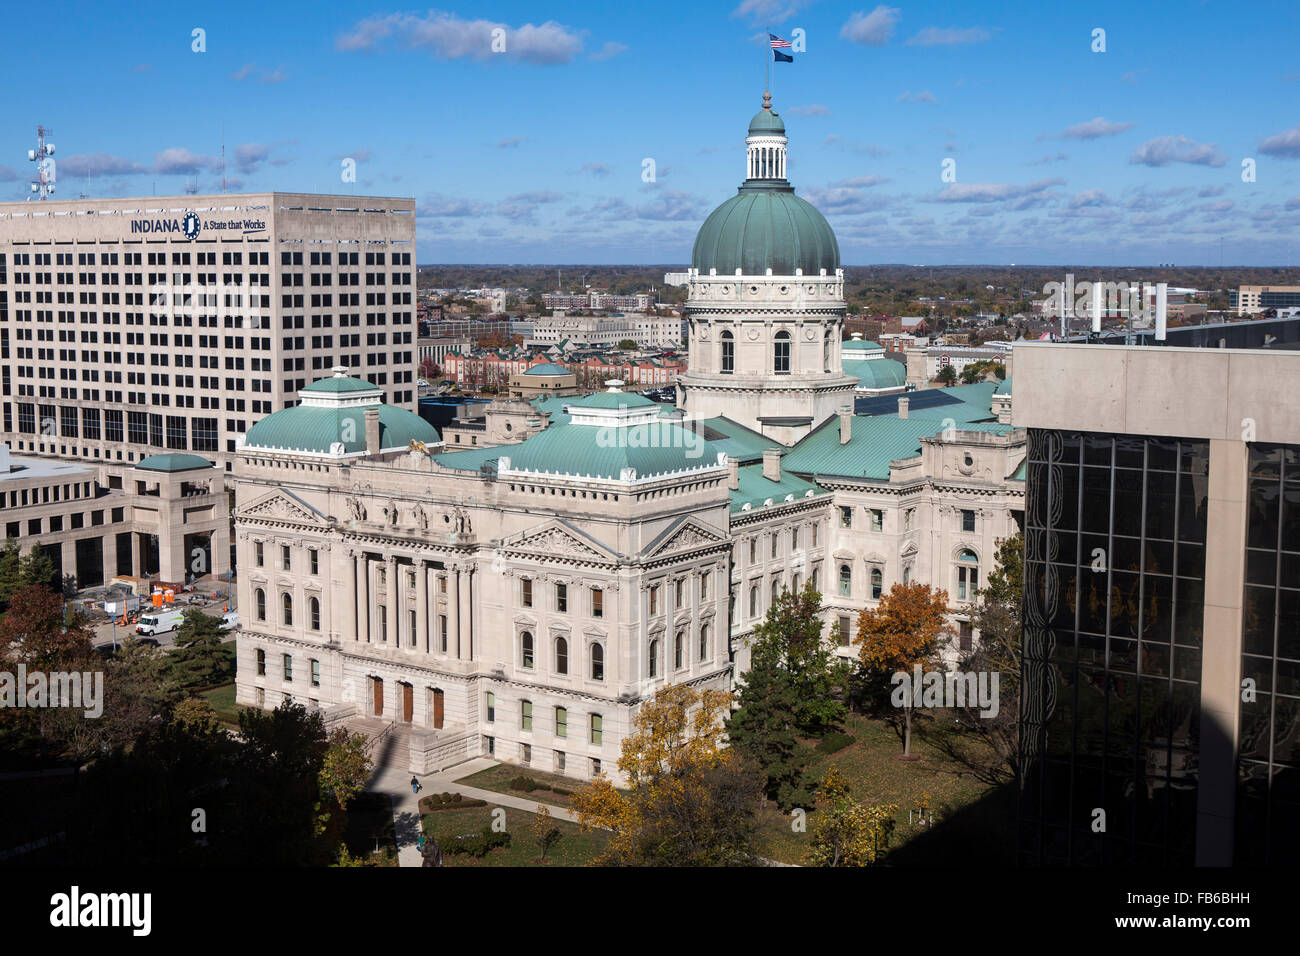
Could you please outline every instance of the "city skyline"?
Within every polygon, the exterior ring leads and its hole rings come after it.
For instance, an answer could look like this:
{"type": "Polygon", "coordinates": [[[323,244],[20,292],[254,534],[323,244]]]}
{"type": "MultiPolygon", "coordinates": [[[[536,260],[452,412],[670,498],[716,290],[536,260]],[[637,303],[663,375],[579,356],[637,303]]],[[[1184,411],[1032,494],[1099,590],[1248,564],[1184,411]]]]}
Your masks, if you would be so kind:
{"type": "MultiPolygon", "coordinates": [[[[1105,4],[1084,16],[1006,3],[954,17],[937,4],[869,5],[750,1],[703,11],[672,5],[650,11],[595,11],[563,2],[543,13],[518,3],[407,14],[386,5],[359,11],[257,9],[260,31],[249,32],[245,7],[193,13],[158,7],[121,22],[82,4],[48,26],[49,41],[75,53],[73,66],[51,71],[43,46],[17,50],[15,69],[40,78],[43,97],[4,107],[7,148],[0,157],[0,195],[25,198],[37,123],[53,128],[59,199],[220,191],[223,171],[229,192],[276,190],[415,197],[418,262],[549,263],[684,263],[700,221],[743,179],[743,129],[728,120],[757,110],[770,67],[774,107],[788,121],[791,181],[836,228],[845,264],[1140,263],[1291,265],[1296,259],[1289,233],[1300,223],[1300,130],[1293,106],[1300,70],[1282,28],[1261,34],[1256,19],[1220,4],[1154,4],[1136,12],[1105,4]],[[794,64],[766,65],[768,30],[796,42],[794,64]],[[128,117],[104,100],[152,105],[128,117]],[[1223,50],[1248,50],[1250,60],[1225,59],[1223,50]],[[94,83],[99,103],[77,93],[94,83]],[[506,49],[491,50],[496,27],[506,49]],[[355,183],[342,179],[355,160],[355,183]]],[[[1258,4],[1270,16],[1293,21],[1298,15],[1277,4],[1258,4]]]]}

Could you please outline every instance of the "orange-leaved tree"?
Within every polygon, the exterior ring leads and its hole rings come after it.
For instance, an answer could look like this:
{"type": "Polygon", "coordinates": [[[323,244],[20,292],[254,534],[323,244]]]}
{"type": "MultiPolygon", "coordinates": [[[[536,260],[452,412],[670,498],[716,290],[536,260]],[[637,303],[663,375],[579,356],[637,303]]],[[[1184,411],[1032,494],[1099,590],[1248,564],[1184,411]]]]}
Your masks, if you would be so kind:
{"type": "Polygon", "coordinates": [[[632,731],[623,741],[617,765],[626,782],[626,789],[617,789],[603,775],[575,792],[572,799],[582,829],[602,828],[613,832],[608,848],[597,862],[616,865],[702,866],[749,865],[754,861],[753,835],[762,782],[761,776],[736,753],[725,747],[722,719],[732,696],[723,690],[698,690],[679,684],[661,688],[635,715],[632,731]]]}
{"type": "MultiPolygon", "coordinates": [[[[947,591],[918,583],[905,584],[895,583],[875,608],[866,608],[860,613],[855,643],[860,645],[860,661],[869,669],[890,673],[905,672],[911,681],[911,671],[918,664],[923,668],[936,661],[939,648],[953,633],[947,622],[947,591]]],[[[911,723],[914,700],[910,693],[903,696],[904,735],[903,756],[910,756],[911,723]]]]}

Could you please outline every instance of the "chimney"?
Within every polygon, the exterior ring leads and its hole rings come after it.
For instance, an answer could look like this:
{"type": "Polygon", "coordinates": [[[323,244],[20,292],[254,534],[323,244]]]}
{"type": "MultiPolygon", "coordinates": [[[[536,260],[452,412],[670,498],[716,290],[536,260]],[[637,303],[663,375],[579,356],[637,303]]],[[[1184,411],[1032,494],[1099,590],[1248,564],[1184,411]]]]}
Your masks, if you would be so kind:
{"type": "Polygon", "coordinates": [[[780,466],[780,462],[782,454],[782,450],[773,448],[774,449],[765,449],[763,453],[763,477],[768,480],[774,482],[779,482],[781,477],[780,466]]]}
{"type": "Polygon", "coordinates": [[[839,429],[840,433],[839,440],[841,445],[849,443],[851,438],[852,418],[852,406],[848,405],[841,405],[839,411],[839,429]]]}
{"type": "Polygon", "coordinates": [[[900,420],[904,420],[908,418],[908,416],[910,401],[907,397],[900,397],[898,400],[898,416],[900,420]]]}
{"type": "Polygon", "coordinates": [[[380,433],[379,410],[376,406],[366,408],[364,412],[365,438],[367,455],[371,457],[378,456],[380,449],[380,433]]]}
{"type": "Polygon", "coordinates": [[[733,491],[739,489],[739,464],[737,459],[729,457],[727,462],[728,472],[728,488],[733,491]]]}

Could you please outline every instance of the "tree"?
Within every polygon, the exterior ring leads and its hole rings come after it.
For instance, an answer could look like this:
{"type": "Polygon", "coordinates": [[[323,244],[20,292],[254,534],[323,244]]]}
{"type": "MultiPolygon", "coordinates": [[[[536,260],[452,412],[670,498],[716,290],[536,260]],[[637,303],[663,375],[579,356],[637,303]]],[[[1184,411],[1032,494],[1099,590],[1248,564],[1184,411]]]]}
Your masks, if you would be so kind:
{"type": "Polygon", "coordinates": [[[938,381],[945,386],[951,386],[957,381],[957,374],[952,366],[944,366],[939,369],[937,377],[938,381]]]}
{"type": "Polygon", "coordinates": [[[630,339],[624,339],[619,341],[618,345],[618,349],[627,351],[636,349],[637,345],[635,341],[630,339]]]}
{"type": "Polygon", "coordinates": [[[221,618],[195,610],[186,610],[175,640],[176,649],[172,653],[173,671],[180,685],[189,691],[213,686],[229,676],[228,656],[223,649],[223,633],[221,629],[221,618]]]}
{"type": "Polygon", "coordinates": [[[198,735],[216,734],[223,731],[221,720],[208,700],[200,697],[191,697],[183,700],[175,705],[172,716],[175,723],[198,735]]]}
{"type": "Polygon", "coordinates": [[[728,691],[698,690],[682,685],[667,685],[640,708],[633,721],[633,733],[624,738],[617,766],[627,781],[627,790],[618,790],[603,776],[580,788],[572,798],[582,829],[608,828],[614,834],[598,862],[606,865],[741,866],[754,862],[754,835],[762,782],[760,772],[735,751],[724,748],[721,716],[731,699],[728,691]]]}
{"type": "Polygon", "coordinates": [[[865,807],[853,800],[849,786],[836,766],[832,764],[821,784],[817,811],[811,837],[808,858],[810,865],[825,867],[861,867],[875,864],[888,846],[898,810],[897,805],[887,804],[865,807]]]}
{"type": "Polygon", "coordinates": [[[971,624],[979,633],[979,641],[961,660],[963,670],[998,674],[998,713],[992,717],[981,714],[976,702],[968,701],[960,708],[959,721],[963,732],[974,736],[982,745],[975,748],[966,746],[958,734],[948,732],[937,735],[935,742],[941,751],[962,764],[979,779],[993,785],[1007,783],[1015,779],[1018,762],[1019,690],[1023,619],[1023,536],[1019,532],[999,542],[993,570],[988,574],[985,587],[977,591],[979,602],[971,612],[971,624]]]}
{"type": "MultiPolygon", "coordinates": [[[[918,664],[924,667],[934,662],[942,642],[951,637],[952,629],[947,623],[948,592],[919,583],[906,584],[895,583],[874,609],[868,607],[860,613],[855,643],[860,644],[860,661],[865,668],[877,671],[909,673],[918,664]]],[[[904,718],[903,757],[910,757],[912,714],[915,704],[912,694],[905,694],[901,707],[904,718]]]]}
{"type": "Polygon", "coordinates": [[[318,778],[321,796],[332,798],[341,810],[345,810],[349,802],[363,790],[372,768],[372,762],[366,751],[367,737],[363,734],[350,733],[341,727],[331,733],[318,778]]]}
{"type": "Polygon", "coordinates": [[[801,776],[808,759],[807,748],[800,743],[799,736],[820,736],[840,726],[848,710],[841,695],[849,671],[823,638],[821,596],[809,583],[799,594],[784,590],[770,608],[763,623],[755,629],[751,645],[751,663],[738,699],[739,706],[726,725],[730,743],[754,761],[766,776],[764,792],[784,809],[812,802],[801,776]]]}
{"type": "Polygon", "coordinates": [[[544,861],[549,848],[561,839],[561,833],[558,827],[553,822],[549,809],[543,805],[539,807],[530,826],[531,835],[539,847],[540,853],[540,860],[544,861]]]}
{"type": "Polygon", "coordinates": [[[39,545],[34,545],[26,556],[22,555],[16,539],[8,539],[0,553],[0,603],[7,603],[20,588],[35,585],[54,589],[56,576],[52,561],[39,545]]]}

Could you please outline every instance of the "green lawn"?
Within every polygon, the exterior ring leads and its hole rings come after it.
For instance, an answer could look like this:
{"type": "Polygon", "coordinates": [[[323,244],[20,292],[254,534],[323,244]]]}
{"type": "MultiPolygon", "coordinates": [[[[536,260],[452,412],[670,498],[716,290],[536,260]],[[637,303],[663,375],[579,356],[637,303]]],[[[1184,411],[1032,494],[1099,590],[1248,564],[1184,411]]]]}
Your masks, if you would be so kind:
{"type": "MultiPolygon", "coordinates": [[[[846,722],[845,731],[857,738],[854,743],[829,756],[814,751],[807,773],[818,780],[833,763],[848,780],[854,799],[865,805],[892,803],[899,807],[890,849],[894,855],[920,836],[929,837],[926,857],[931,863],[960,862],[943,858],[942,846],[943,822],[989,797],[991,788],[968,775],[958,775],[956,765],[924,741],[913,725],[912,752],[921,759],[906,761],[896,759],[902,751],[901,739],[887,722],[852,713],[846,722]],[[934,828],[909,823],[908,811],[915,810],[923,794],[928,794],[934,817],[934,828]]],[[[804,863],[816,817],[815,807],[808,815],[806,832],[793,832],[791,818],[770,807],[761,814],[759,840],[760,854],[785,863],[804,863]]]]}
{"type": "Polygon", "coordinates": [[[223,722],[234,727],[238,727],[238,713],[241,708],[236,705],[236,687],[233,682],[203,692],[199,695],[208,701],[223,722]]]}
{"type": "Polygon", "coordinates": [[[503,763],[458,780],[459,784],[519,797],[555,806],[571,807],[571,793],[584,785],[585,781],[533,770],[517,765],[503,763]],[[541,786],[531,791],[511,789],[510,782],[522,776],[530,778],[541,786]],[[555,793],[555,788],[567,792],[555,793]]]}
{"type": "Polygon", "coordinates": [[[465,854],[444,853],[443,862],[446,867],[480,867],[580,866],[589,864],[606,846],[610,835],[602,831],[581,833],[577,825],[564,820],[554,819],[554,824],[561,832],[560,840],[551,846],[544,861],[539,861],[540,851],[532,837],[531,825],[536,815],[511,808],[498,808],[490,806],[442,811],[421,816],[425,834],[432,833],[445,849],[456,836],[472,834],[493,822],[493,810],[504,809],[506,831],[512,835],[510,846],[492,849],[480,860],[465,854]]]}

